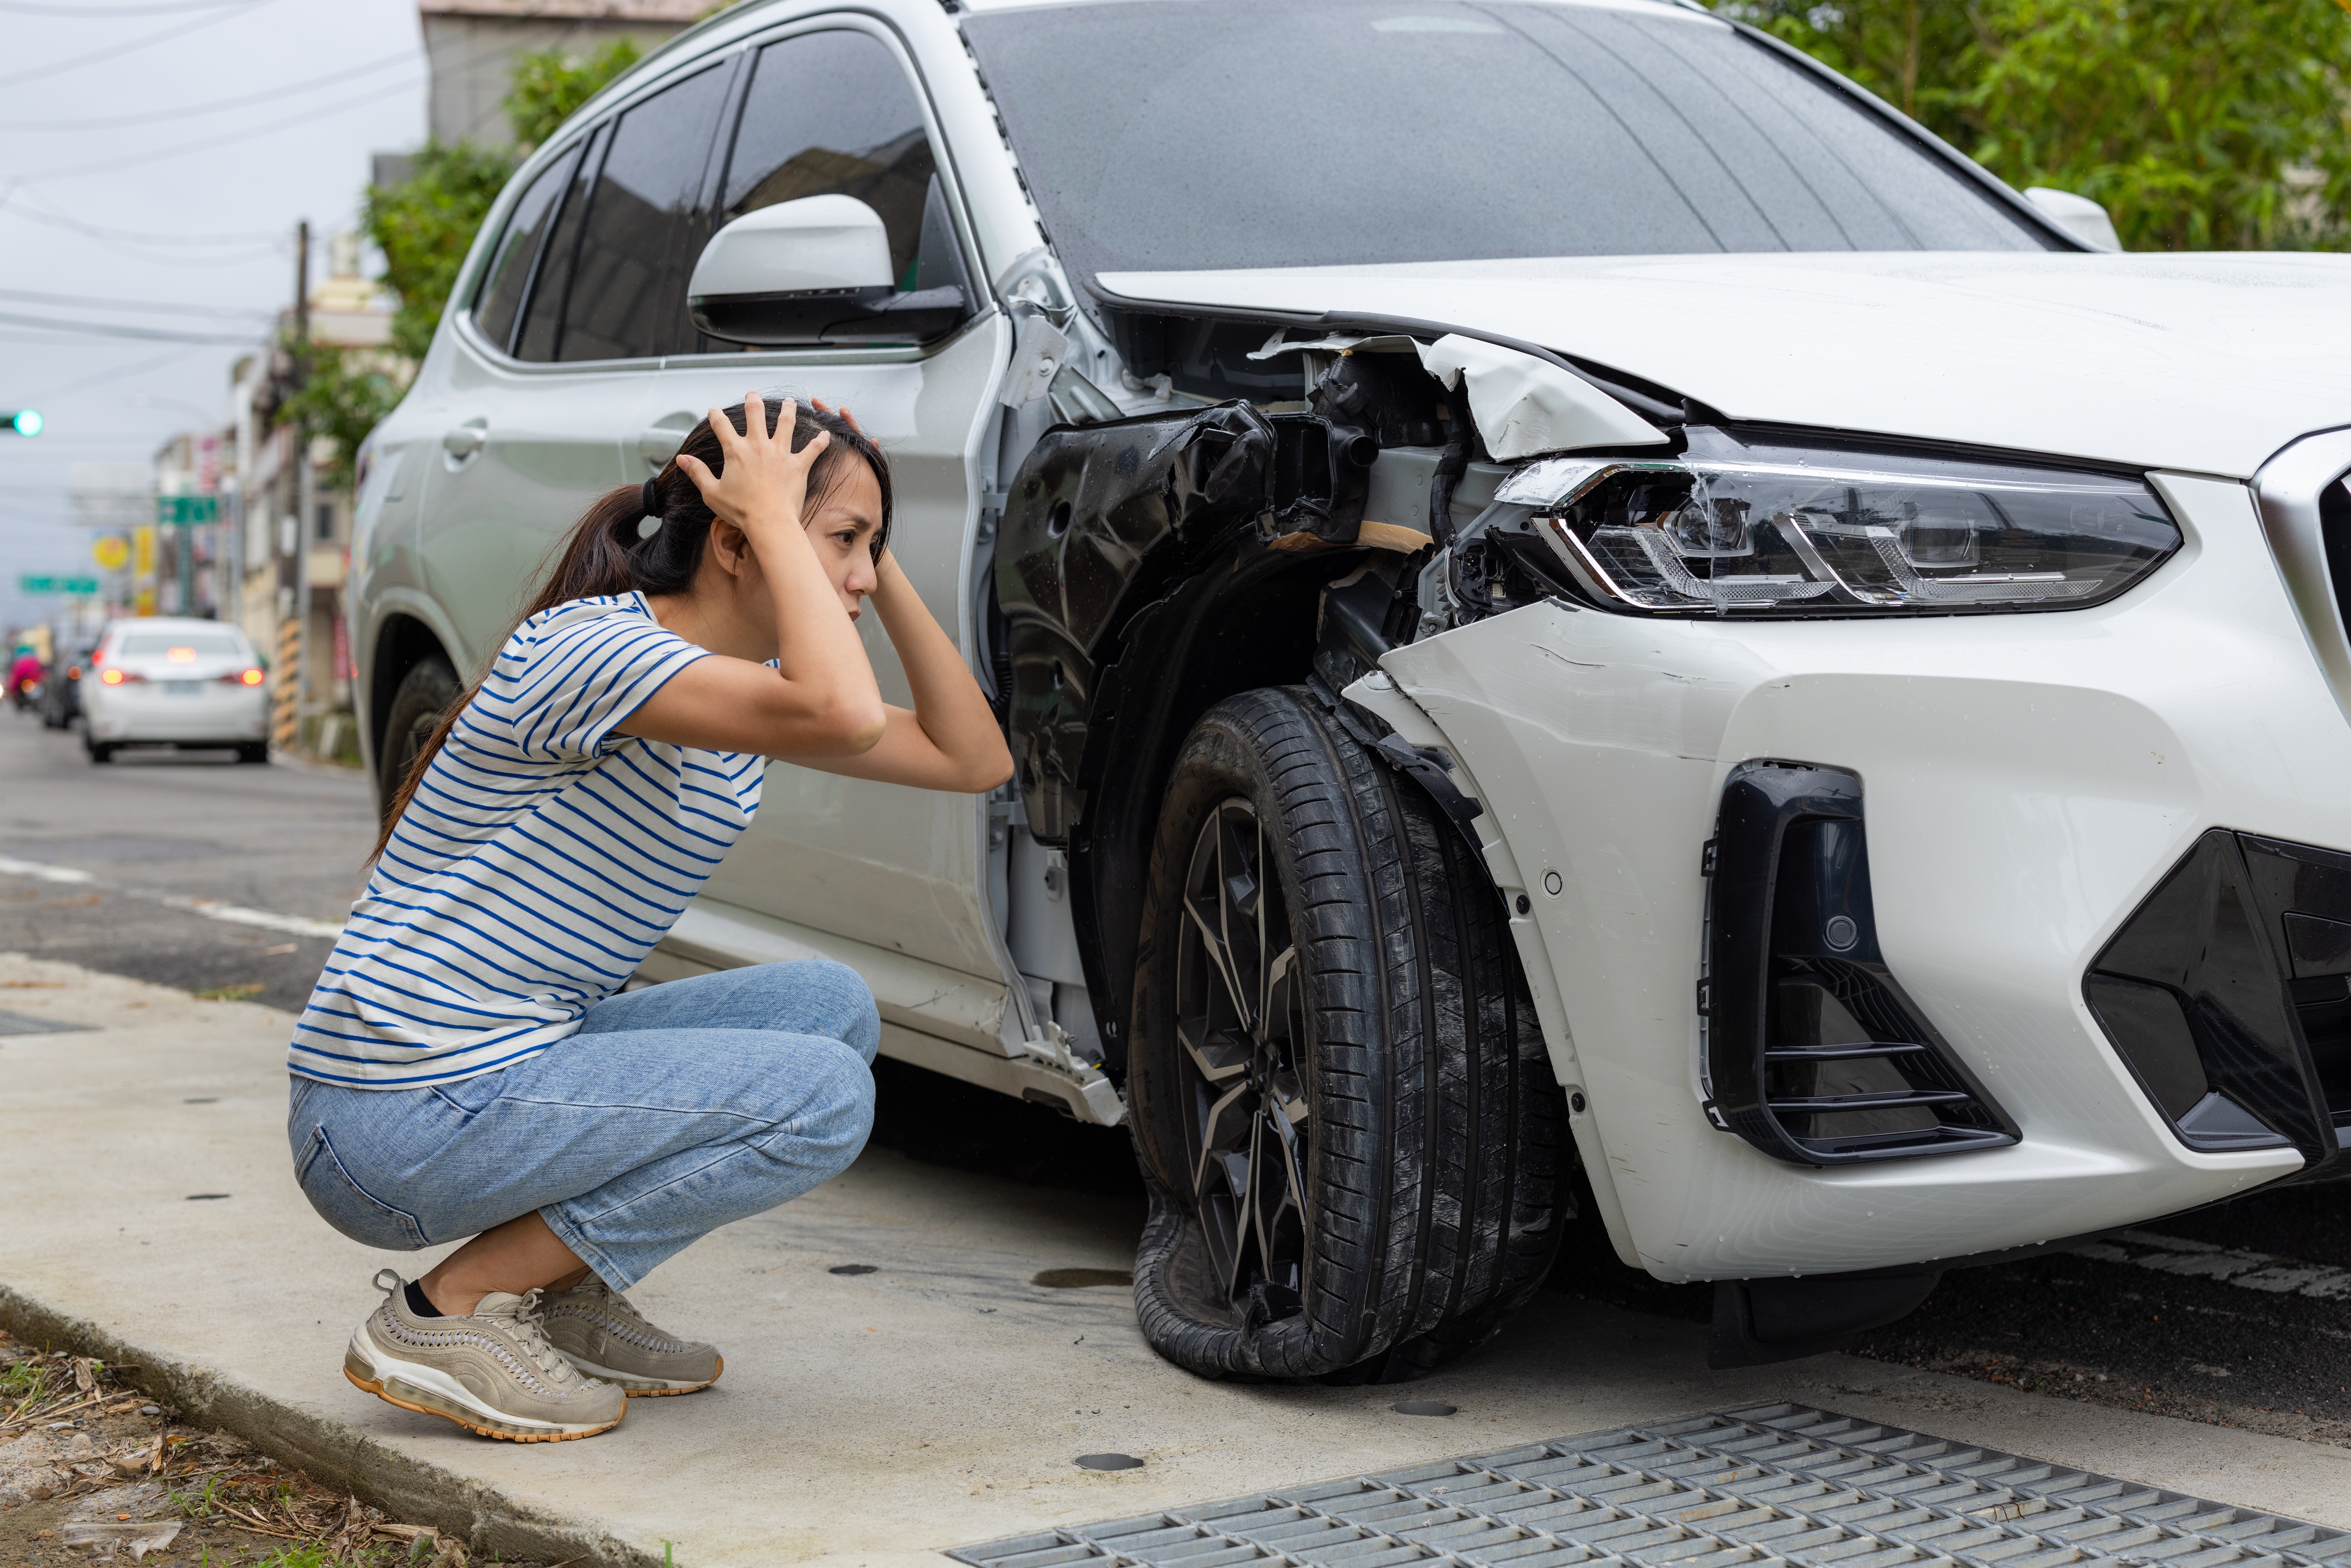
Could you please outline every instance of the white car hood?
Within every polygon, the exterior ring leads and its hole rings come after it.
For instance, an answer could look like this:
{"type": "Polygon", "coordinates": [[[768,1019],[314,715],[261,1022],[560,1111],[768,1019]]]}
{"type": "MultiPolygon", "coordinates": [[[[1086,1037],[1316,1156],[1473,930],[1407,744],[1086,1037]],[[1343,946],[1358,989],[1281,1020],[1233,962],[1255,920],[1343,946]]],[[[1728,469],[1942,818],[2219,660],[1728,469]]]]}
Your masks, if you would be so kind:
{"type": "Polygon", "coordinates": [[[1102,273],[1100,286],[1126,299],[1301,313],[1406,317],[1509,335],[1649,380],[1739,419],[1888,434],[2246,478],[2284,444],[2309,431],[2351,424],[2351,258],[2305,253],[2145,255],[1928,253],[1558,258],[1188,273],[1102,273]]]}

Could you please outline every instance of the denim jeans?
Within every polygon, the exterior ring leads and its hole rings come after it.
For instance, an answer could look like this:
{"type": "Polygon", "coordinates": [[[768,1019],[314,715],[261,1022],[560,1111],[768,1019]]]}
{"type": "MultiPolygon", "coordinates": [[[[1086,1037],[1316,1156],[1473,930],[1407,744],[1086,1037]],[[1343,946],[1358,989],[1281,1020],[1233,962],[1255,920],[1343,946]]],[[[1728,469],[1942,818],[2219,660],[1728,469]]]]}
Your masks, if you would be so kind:
{"type": "Polygon", "coordinates": [[[536,1210],[561,1240],[613,1289],[626,1289],[688,1243],[726,1223],[769,1209],[826,1181],[854,1160],[871,1130],[879,1023],[871,992],[853,970],[828,961],[800,961],[734,969],[612,996],[589,1011],[577,1033],[508,1068],[440,1086],[376,1091],[293,1079],[288,1126],[298,1183],[317,1211],[345,1236],[379,1249],[415,1249],[458,1239],[536,1210]]]}

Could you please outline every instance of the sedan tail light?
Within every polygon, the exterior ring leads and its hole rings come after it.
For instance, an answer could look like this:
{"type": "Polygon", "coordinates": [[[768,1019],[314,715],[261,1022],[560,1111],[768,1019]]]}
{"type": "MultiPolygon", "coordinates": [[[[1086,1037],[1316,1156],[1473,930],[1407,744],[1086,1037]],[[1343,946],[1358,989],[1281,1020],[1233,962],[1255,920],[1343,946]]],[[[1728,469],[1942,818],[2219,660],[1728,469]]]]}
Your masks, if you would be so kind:
{"type": "Polygon", "coordinates": [[[109,685],[117,685],[143,682],[145,677],[133,672],[119,667],[109,667],[102,671],[99,677],[102,683],[109,685]]]}
{"type": "Polygon", "coordinates": [[[265,678],[265,672],[258,668],[248,668],[241,672],[232,672],[218,677],[223,684],[250,687],[261,685],[265,678]]]}

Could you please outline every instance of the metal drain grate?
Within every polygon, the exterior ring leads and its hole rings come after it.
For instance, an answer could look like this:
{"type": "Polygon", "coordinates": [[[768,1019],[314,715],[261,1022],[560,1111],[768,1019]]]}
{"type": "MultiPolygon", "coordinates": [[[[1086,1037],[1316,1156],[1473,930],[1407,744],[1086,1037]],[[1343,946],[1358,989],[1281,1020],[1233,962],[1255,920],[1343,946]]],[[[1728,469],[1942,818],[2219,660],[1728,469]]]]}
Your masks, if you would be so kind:
{"type": "Polygon", "coordinates": [[[1778,1404],[1576,1437],[966,1547],[947,1554],[975,1568],[1056,1568],[1097,1563],[1194,1568],[1277,1563],[1301,1568],[1386,1568],[1412,1563],[1544,1568],[1573,1564],[1685,1568],[1792,1564],[1803,1568],[2056,1567],[2076,1563],[2188,1568],[2351,1568],[2350,1533],[1792,1405],[1778,1404]]]}

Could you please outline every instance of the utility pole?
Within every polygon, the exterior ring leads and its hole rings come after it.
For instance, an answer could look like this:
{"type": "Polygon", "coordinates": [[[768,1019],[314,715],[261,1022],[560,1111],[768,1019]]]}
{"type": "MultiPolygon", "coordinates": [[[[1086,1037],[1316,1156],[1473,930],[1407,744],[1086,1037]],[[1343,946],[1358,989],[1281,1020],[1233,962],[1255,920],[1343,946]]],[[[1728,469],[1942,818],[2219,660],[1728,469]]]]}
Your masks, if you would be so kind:
{"type": "MultiPolygon", "coordinates": [[[[309,679],[308,649],[311,593],[308,564],[312,521],[314,476],[309,458],[309,431],[307,420],[297,420],[293,426],[293,448],[296,469],[296,523],[293,556],[296,619],[291,645],[290,682],[282,674],[275,739],[280,747],[290,747],[298,742],[301,719],[308,704],[309,679]]],[[[293,381],[297,392],[308,387],[310,345],[308,298],[310,229],[306,218],[298,224],[296,241],[296,289],[294,309],[293,381]]],[[[288,641],[281,635],[281,651],[288,641]]]]}

